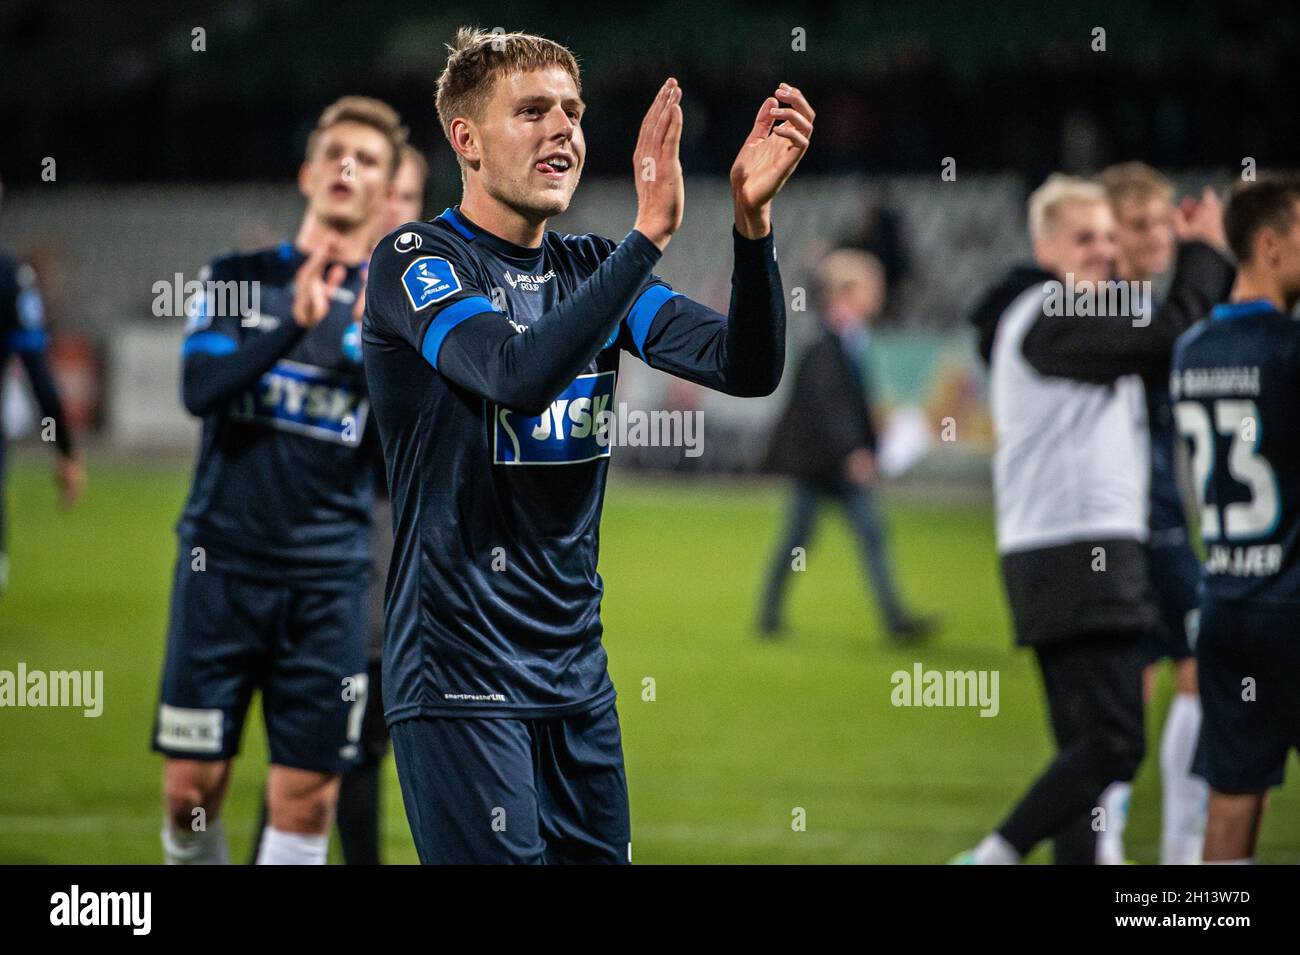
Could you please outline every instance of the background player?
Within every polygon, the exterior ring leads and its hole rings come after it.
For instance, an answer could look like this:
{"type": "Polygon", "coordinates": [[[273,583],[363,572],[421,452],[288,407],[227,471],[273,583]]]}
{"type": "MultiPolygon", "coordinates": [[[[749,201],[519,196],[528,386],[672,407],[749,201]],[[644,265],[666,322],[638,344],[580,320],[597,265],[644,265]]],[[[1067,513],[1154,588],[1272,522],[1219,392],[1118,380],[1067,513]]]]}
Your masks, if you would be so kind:
{"type": "Polygon", "coordinates": [[[771,232],[770,204],[807,149],[814,114],[800,91],[783,85],[764,101],[730,174],[735,212],[732,304],[726,317],[684,298],[650,273],[683,218],[684,190],[678,153],[683,119],[677,81],[666,81],[643,120],[634,156],[638,219],[624,242],[546,232],[546,220],[568,208],[586,156],[578,66],[569,50],[541,37],[461,29],[438,84],[438,117],[463,169],[463,202],[428,224],[410,224],[381,243],[372,260],[364,348],[367,375],[389,467],[397,534],[387,600],[384,696],[408,816],[421,861],[624,862],[630,859],[630,826],[619,724],[601,636],[598,525],[609,456],[609,410],[622,349],[633,352],[653,366],[734,395],[768,395],[780,380],[784,358],[784,303],[771,232]]]}
{"type": "MultiPolygon", "coordinates": [[[[1199,598],[1200,562],[1191,547],[1184,506],[1175,471],[1175,432],[1167,382],[1164,375],[1149,375],[1144,381],[1150,438],[1150,481],[1147,552],[1150,578],[1161,619],[1162,628],[1147,641],[1149,663],[1144,673],[1144,698],[1149,705],[1154,694],[1159,662],[1168,658],[1174,665],[1175,693],[1163,725],[1159,754],[1162,789],[1162,828],[1160,858],[1162,864],[1197,864],[1201,856],[1207,792],[1205,781],[1190,773],[1201,721],[1193,650],[1199,598]]],[[[1098,178],[1107,191],[1116,225],[1116,278],[1127,283],[1153,283],[1171,268],[1177,251],[1181,268],[1193,267],[1208,275],[1213,295],[1226,299],[1234,272],[1227,258],[1218,197],[1207,189],[1202,196],[1206,223],[1215,228],[1209,245],[1177,235],[1186,219],[1175,212],[1173,184],[1151,167],[1139,162],[1128,162],[1105,169],[1098,178]]],[[[1125,860],[1123,837],[1132,786],[1128,781],[1110,785],[1099,803],[1106,809],[1106,827],[1098,836],[1098,859],[1104,864],[1122,864],[1125,860]]]]}
{"type": "Polygon", "coordinates": [[[1290,314],[1300,297],[1300,178],[1292,174],[1237,186],[1225,210],[1225,232],[1239,269],[1229,300],[1178,340],[1170,385],[1180,435],[1190,443],[1193,470],[1202,508],[1200,527],[1206,554],[1197,654],[1204,719],[1194,768],[1211,786],[1203,861],[1252,863],[1268,789],[1281,784],[1289,751],[1300,746],[1300,517],[1300,434],[1294,426],[1300,398],[1300,327],[1290,314]]]}
{"type": "MultiPolygon", "coordinates": [[[[78,500],[85,485],[85,468],[83,459],[74,449],[72,432],[66,421],[60,396],[46,357],[47,336],[44,324],[44,310],[35,272],[30,264],[0,253],[0,597],[6,591],[9,574],[9,561],[6,548],[5,461],[6,438],[3,427],[3,385],[10,355],[16,354],[22,362],[42,416],[52,421],[54,446],[57,454],[54,475],[61,505],[70,509],[78,500]]],[[[4,185],[0,182],[0,200],[4,185]]]]}
{"type": "Polygon", "coordinates": [[[365,698],[365,606],[371,551],[372,466],[363,443],[368,410],[353,311],[405,137],[396,113],[380,101],[348,96],[326,108],[310,138],[298,182],[308,206],[294,242],[253,253],[219,258],[210,269],[212,282],[258,282],[260,309],[255,315],[217,315],[210,295],[197,303],[184,344],[183,395],[186,408],[204,421],[193,486],[178,528],[180,543],[154,748],[166,756],[164,850],[168,862],[227,862],[228,854],[219,814],[252,691],[262,688],[271,764],[267,784],[269,819],[259,853],[259,863],[324,863],[340,773],[355,759],[365,698]]]}
{"type": "MultiPolygon", "coordinates": [[[[382,705],[382,653],[384,626],[384,595],[393,546],[392,506],[387,491],[387,476],[377,434],[373,428],[370,444],[375,471],[375,498],[373,510],[373,574],[368,597],[369,683],[358,762],[344,773],[340,786],[337,822],[345,864],[381,864],[381,767],[390,743],[382,705]]],[[[407,222],[421,219],[428,166],[422,152],[405,143],[380,230],[381,237],[407,222]]]]}
{"type": "MultiPolygon", "coordinates": [[[[1097,861],[1093,808],[1109,783],[1132,780],[1145,752],[1142,699],[1143,641],[1159,624],[1148,581],[1145,552],[1148,473],[1141,379],[1166,372],[1175,336],[1212,302],[1217,291],[1193,261],[1175,275],[1168,303],[1153,315],[1097,302],[1086,311],[1063,307],[1061,288],[1096,289],[1113,275],[1114,225],[1107,194],[1095,183],[1056,174],[1030,196],[1029,217],[1036,267],[1016,269],[987,295],[974,314],[982,355],[990,364],[990,389],[998,446],[993,465],[999,557],[1018,644],[1034,648],[1045,689],[1057,754],[994,833],[953,861],[992,864],[1018,863],[1043,838],[1054,837],[1057,863],[1092,864],[1097,861]]],[[[1189,237],[1211,231],[1217,207],[1197,206],[1190,210],[1189,237]]]]}
{"type": "MultiPolygon", "coordinates": [[[[347,865],[381,865],[381,767],[390,742],[382,708],[382,652],[384,621],[384,590],[391,558],[393,532],[391,506],[387,492],[385,468],[377,433],[373,428],[367,431],[366,442],[374,467],[374,501],[372,519],[373,574],[370,581],[367,612],[368,638],[367,693],[357,762],[345,771],[340,781],[336,816],[342,854],[347,865]]],[[[399,164],[378,230],[380,237],[404,223],[421,217],[428,166],[423,154],[408,143],[403,144],[399,164]]],[[[267,815],[264,799],[257,828],[259,834],[251,848],[250,859],[255,863],[259,853],[267,815]]],[[[363,277],[362,290],[353,309],[354,320],[360,322],[365,300],[363,277]]]]}

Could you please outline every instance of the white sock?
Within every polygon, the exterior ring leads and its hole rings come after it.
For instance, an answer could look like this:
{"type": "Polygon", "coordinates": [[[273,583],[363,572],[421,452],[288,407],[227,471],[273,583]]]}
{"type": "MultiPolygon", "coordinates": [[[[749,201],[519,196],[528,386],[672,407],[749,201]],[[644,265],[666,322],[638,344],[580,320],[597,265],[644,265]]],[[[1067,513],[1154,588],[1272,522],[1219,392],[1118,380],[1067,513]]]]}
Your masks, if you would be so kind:
{"type": "Polygon", "coordinates": [[[1128,815],[1132,786],[1131,782],[1113,782],[1103,791],[1099,803],[1105,814],[1106,828],[1098,833],[1096,862],[1100,865],[1123,865],[1127,861],[1124,846],[1124,836],[1128,815]]]}
{"type": "Polygon", "coordinates": [[[169,821],[165,822],[161,833],[165,862],[169,865],[229,865],[228,848],[223,826],[219,819],[208,824],[205,830],[196,831],[174,828],[169,821]]]}
{"type": "Polygon", "coordinates": [[[1175,694],[1163,729],[1160,751],[1163,797],[1163,813],[1161,847],[1161,864],[1170,865],[1198,864],[1201,860],[1208,799],[1208,786],[1204,780],[1192,775],[1190,771],[1198,739],[1202,716],[1199,698],[1189,694],[1175,694]]]}
{"type": "Polygon", "coordinates": [[[985,837],[974,851],[974,858],[977,865],[1012,865],[1020,863],[1020,855],[1001,835],[995,832],[985,837]]]}
{"type": "Polygon", "coordinates": [[[268,826],[264,830],[256,865],[326,865],[328,850],[328,834],[310,834],[288,833],[268,826]]]}

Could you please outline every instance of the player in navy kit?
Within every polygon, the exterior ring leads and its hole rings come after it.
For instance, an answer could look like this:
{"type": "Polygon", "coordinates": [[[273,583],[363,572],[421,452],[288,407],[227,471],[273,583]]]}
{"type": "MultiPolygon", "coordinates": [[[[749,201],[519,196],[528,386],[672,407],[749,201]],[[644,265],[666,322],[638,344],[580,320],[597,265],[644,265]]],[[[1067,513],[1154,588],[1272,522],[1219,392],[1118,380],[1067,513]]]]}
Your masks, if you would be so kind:
{"type": "Polygon", "coordinates": [[[601,638],[598,528],[610,451],[611,417],[621,353],[627,351],[657,368],[735,395],[768,395],[778,384],[784,364],[784,303],[770,227],[770,203],[806,151],[814,114],[800,91],[783,85],[765,100],[730,175],[735,203],[733,294],[728,316],[691,302],[650,272],[681,220],[684,197],[678,150],[682,125],[681,90],[672,78],[662,86],[643,122],[633,159],[639,211],[634,229],[622,242],[545,231],[546,221],[568,207],[585,159],[579,75],[571,52],[543,37],[459,30],[437,90],[438,114],[463,170],[463,202],[426,224],[408,224],[382,241],[372,258],[364,336],[366,374],[387,462],[397,532],[387,595],[384,696],[408,818],[422,862],[626,862],[630,855],[630,825],[619,726],[601,638]]]}
{"type": "Polygon", "coordinates": [[[1239,264],[1230,300],[1179,338],[1169,385],[1179,432],[1188,443],[1201,506],[1201,531],[1206,550],[1197,655],[1204,720],[1195,766],[1211,787],[1204,851],[1205,862],[1252,862],[1267,790],[1282,783],[1288,752],[1300,746],[1300,433],[1294,425],[1300,401],[1300,326],[1289,314],[1300,298],[1300,177],[1291,175],[1240,185],[1228,201],[1224,219],[1228,242],[1239,264]]]}
{"type": "Polygon", "coordinates": [[[195,298],[183,349],[182,393],[186,408],[204,422],[193,484],[177,530],[180,541],[154,746],[166,759],[163,844],[167,862],[228,862],[219,813],[253,690],[261,689],[271,762],[267,785],[269,820],[257,858],[260,863],[324,863],[340,773],[355,759],[366,695],[365,605],[370,562],[371,452],[364,446],[368,409],[355,315],[366,265],[406,135],[392,109],[375,100],[347,96],[324,111],[312,135],[298,181],[308,207],[295,241],[254,253],[220,257],[211,266],[204,293],[195,298]]]}
{"type": "MultiPolygon", "coordinates": [[[[1161,733],[1159,760],[1162,795],[1160,859],[1162,864],[1194,864],[1200,862],[1208,791],[1204,781],[1190,771],[1202,720],[1193,650],[1199,611],[1200,562],[1193,550],[1176,473],[1176,437],[1166,369],[1143,377],[1150,437],[1149,535],[1146,546],[1149,577],[1162,624],[1145,638],[1148,665],[1144,673],[1144,698],[1149,706],[1154,697],[1160,662],[1171,661],[1175,690],[1161,733]]],[[[1189,322],[1199,320],[1206,309],[1226,298],[1234,276],[1222,230],[1222,211],[1218,196],[1206,189],[1201,198],[1208,241],[1188,241],[1187,206],[1176,208],[1174,185],[1154,169],[1140,162],[1128,162],[1107,168],[1097,177],[1108,193],[1116,225],[1116,279],[1130,283],[1150,283],[1169,271],[1197,270],[1205,279],[1207,298],[1196,307],[1184,307],[1189,322]]],[[[1106,825],[1096,838],[1099,863],[1120,865],[1126,860],[1123,841],[1133,783],[1128,781],[1111,783],[1098,803],[1106,810],[1106,825]]],[[[1150,302],[1153,313],[1161,304],[1150,302]]]]}
{"type": "MultiPolygon", "coordinates": [[[[383,597],[392,548],[392,521],[382,455],[375,428],[369,429],[366,440],[375,476],[374,501],[371,516],[373,570],[367,596],[367,619],[368,647],[366,704],[361,722],[357,761],[341,776],[335,816],[345,865],[381,865],[381,829],[382,815],[381,768],[389,748],[389,735],[382,711],[381,688],[381,659],[383,636],[383,597]]],[[[423,206],[428,167],[422,152],[405,142],[375,239],[381,238],[399,225],[419,217],[423,206]]],[[[249,850],[254,863],[260,852],[267,814],[264,798],[257,828],[259,835],[249,850]]],[[[358,329],[364,303],[364,292],[352,310],[358,329]]]]}
{"type": "MultiPolygon", "coordinates": [[[[338,828],[344,861],[348,864],[381,864],[381,768],[390,744],[382,706],[382,652],[384,621],[384,591],[391,558],[393,533],[392,510],[387,493],[385,466],[377,439],[372,442],[375,477],[375,500],[373,510],[373,575],[368,596],[367,630],[369,635],[368,698],[362,724],[359,761],[342,776],[338,804],[338,828]]],[[[380,231],[380,237],[407,221],[418,219],[422,213],[428,168],[425,156],[409,144],[405,144],[380,231]]]]}
{"type": "MultiPolygon", "coordinates": [[[[80,454],[75,451],[71,431],[67,424],[58,390],[46,357],[47,337],[44,322],[44,310],[35,272],[30,264],[0,253],[0,385],[2,385],[10,356],[17,355],[22,362],[42,415],[49,423],[52,441],[57,452],[55,475],[62,506],[71,507],[78,501],[85,482],[85,468],[80,454]]],[[[6,590],[8,579],[9,563],[6,548],[5,492],[5,434],[0,426],[0,597],[6,590]]]]}

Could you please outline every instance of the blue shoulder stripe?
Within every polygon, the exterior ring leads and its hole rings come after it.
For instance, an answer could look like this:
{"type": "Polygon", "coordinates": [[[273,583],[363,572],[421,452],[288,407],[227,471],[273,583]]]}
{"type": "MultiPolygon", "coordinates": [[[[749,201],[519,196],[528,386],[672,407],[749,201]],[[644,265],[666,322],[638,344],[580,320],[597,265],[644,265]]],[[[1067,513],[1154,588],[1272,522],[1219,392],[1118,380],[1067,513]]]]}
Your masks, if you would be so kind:
{"type": "Polygon", "coordinates": [[[1255,299],[1234,303],[1222,303],[1213,307],[1211,314],[1212,320],[1222,320],[1260,314],[1273,313],[1277,312],[1275,306],[1266,299],[1255,299]]]}
{"type": "Polygon", "coordinates": [[[16,353],[34,353],[43,351],[47,344],[47,336],[44,329],[19,329],[10,332],[7,341],[9,349],[16,353]]]}
{"type": "Polygon", "coordinates": [[[222,355],[229,354],[237,350],[238,346],[236,341],[229,336],[221,332],[209,329],[195,333],[185,339],[182,349],[182,358],[197,354],[212,355],[222,355]]]}
{"type": "Polygon", "coordinates": [[[477,315],[495,311],[490,300],[483,296],[473,296],[459,301],[440,311],[430,324],[423,339],[421,351],[424,357],[435,370],[438,368],[437,357],[443,342],[449,333],[461,323],[477,315]]]}
{"type": "Polygon", "coordinates": [[[448,207],[437,217],[444,219],[456,231],[464,238],[472,241],[475,237],[475,233],[470,230],[452,207],[448,207]]]}
{"type": "Polygon", "coordinates": [[[664,285],[654,285],[640,295],[630,310],[627,320],[627,324],[638,352],[644,361],[644,345],[654,319],[663,305],[672,298],[682,294],[664,285]]]}

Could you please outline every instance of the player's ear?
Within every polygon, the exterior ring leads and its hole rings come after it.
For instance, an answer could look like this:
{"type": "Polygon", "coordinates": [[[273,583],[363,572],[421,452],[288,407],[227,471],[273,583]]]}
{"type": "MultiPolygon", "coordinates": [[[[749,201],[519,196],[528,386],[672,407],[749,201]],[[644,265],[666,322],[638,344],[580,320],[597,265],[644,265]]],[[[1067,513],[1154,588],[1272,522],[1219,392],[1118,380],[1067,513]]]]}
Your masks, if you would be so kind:
{"type": "Polygon", "coordinates": [[[1273,267],[1277,267],[1277,248],[1276,235],[1270,227],[1263,227],[1256,235],[1253,241],[1253,261],[1257,263],[1265,263],[1273,267]]]}
{"type": "Polygon", "coordinates": [[[456,153],[470,163],[476,163],[480,160],[480,156],[477,132],[469,121],[461,116],[452,120],[449,128],[451,144],[456,153]]]}
{"type": "Polygon", "coordinates": [[[310,198],[310,160],[304,160],[300,167],[298,175],[298,186],[301,195],[305,198],[310,198]]]}

